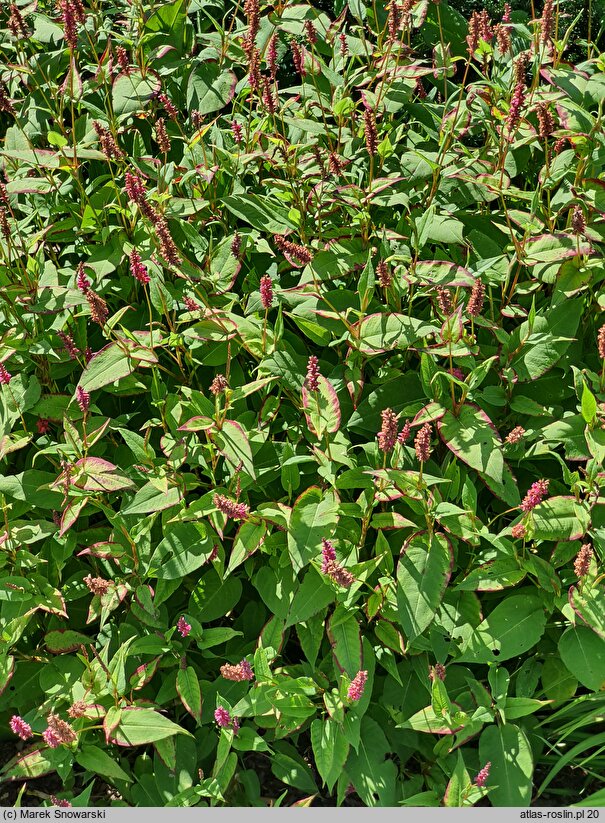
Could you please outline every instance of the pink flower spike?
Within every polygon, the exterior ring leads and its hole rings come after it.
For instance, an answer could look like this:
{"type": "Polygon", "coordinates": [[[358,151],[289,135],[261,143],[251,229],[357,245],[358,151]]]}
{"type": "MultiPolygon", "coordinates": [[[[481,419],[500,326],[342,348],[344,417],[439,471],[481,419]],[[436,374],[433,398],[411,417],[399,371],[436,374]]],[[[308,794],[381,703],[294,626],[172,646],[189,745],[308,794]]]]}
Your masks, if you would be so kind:
{"type": "Polygon", "coordinates": [[[12,379],[12,375],[8,372],[2,363],[0,363],[0,385],[8,385],[12,379]]]}
{"type": "Polygon", "coordinates": [[[9,724],[12,732],[23,740],[26,740],[33,736],[32,730],[29,724],[19,716],[13,716],[9,724]]]}
{"type": "Polygon", "coordinates": [[[186,638],[189,634],[191,630],[191,625],[186,622],[184,616],[181,616],[177,622],[177,629],[183,638],[186,638]]]}
{"type": "Polygon", "coordinates": [[[90,288],[90,283],[87,277],[84,269],[84,265],[80,263],[77,270],[76,285],[79,291],[85,294],[90,288]]]}
{"type": "Polygon", "coordinates": [[[542,500],[545,495],[547,494],[549,486],[549,480],[542,479],[533,483],[522,502],[520,507],[523,512],[528,512],[535,508],[542,500]]]}
{"type": "Polygon", "coordinates": [[[59,798],[54,795],[50,795],[50,799],[53,806],[64,808],[72,807],[72,803],[65,799],[59,798]]]}
{"type": "Polygon", "coordinates": [[[491,762],[488,761],[485,765],[476,776],[475,783],[478,787],[483,787],[487,781],[490,772],[491,762]]]}
{"type": "Polygon", "coordinates": [[[85,413],[88,411],[90,403],[90,396],[88,392],[87,392],[79,386],[78,386],[76,390],[76,400],[81,411],[85,413]]]}
{"type": "Polygon", "coordinates": [[[214,716],[215,720],[219,727],[224,728],[228,727],[231,723],[231,719],[230,715],[228,711],[222,707],[218,707],[214,712],[214,716]]]}
{"type": "Polygon", "coordinates": [[[41,734],[44,740],[48,747],[53,749],[58,748],[61,742],[60,738],[53,729],[49,727],[41,734]]]}
{"type": "Polygon", "coordinates": [[[357,701],[362,697],[369,672],[361,670],[357,674],[351,683],[348,690],[347,696],[349,700],[357,701]]]}
{"type": "Polygon", "coordinates": [[[322,568],[321,570],[323,574],[328,574],[333,564],[336,560],[336,555],[334,547],[331,541],[324,538],[322,540],[322,568]]]}
{"type": "Polygon", "coordinates": [[[147,269],[143,263],[137,250],[133,248],[129,256],[130,268],[130,272],[134,278],[143,284],[146,284],[150,282],[150,278],[147,269]]]}

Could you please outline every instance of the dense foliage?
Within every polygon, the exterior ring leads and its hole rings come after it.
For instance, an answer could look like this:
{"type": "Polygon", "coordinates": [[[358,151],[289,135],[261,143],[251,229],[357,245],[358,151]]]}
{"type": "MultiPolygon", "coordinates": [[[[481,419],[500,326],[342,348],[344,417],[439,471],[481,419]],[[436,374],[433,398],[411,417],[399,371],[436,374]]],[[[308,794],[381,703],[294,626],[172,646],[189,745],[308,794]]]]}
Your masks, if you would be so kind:
{"type": "Polygon", "coordinates": [[[574,16],[555,3],[461,11],[433,0],[347,1],[313,6],[292,2],[228,4],[220,0],[20,1],[0,9],[0,505],[0,796],[23,804],[126,805],[514,805],[603,802],[605,679],[605,593],[599,571],[605,558],[605,325],[605,137],[605,56],[599,54],[598,1],[574,16]]]}

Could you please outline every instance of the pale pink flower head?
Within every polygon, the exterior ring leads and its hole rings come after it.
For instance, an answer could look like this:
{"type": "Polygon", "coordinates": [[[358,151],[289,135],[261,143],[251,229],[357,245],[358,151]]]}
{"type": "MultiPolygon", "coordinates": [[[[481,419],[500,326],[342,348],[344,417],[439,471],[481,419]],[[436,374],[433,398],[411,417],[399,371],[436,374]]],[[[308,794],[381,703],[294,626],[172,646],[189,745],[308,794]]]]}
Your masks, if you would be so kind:
{"type": "Polygon", "coordinates": [[[177,629],[183,638],[186,638],[189,634],[192,628],[190,624],[187,623],[184,616],[181,616],[177,622],[177,629]]]}
{"type": "Polygon", "coordinates": [[[26,740],[34,736],[30,725],[19,716],[12,716],[10,723],[10,727],[13,733],[23,740],[26,740]]]}
{"type": "Polygon", "coordinates": [[[398,417],[390,407],[381,412],[382,424],[381,430],[377,436],[379,449],[386,454],[392,450],[397,440],[398,417]]]}
{"type": "Polygon", "coordinates": [[[525,537],[527,532],[526,525],[522,523],[518,523],[511,528],[511,534],[513,538],[517,539],[521,539],[525,537]]]}
{"type": "Polygon", "coordinates": [[[478,787],[483,787],[486,783],[490,773],[491,762],[487,761],[485,765],[476,776],[475,783],[478,787]]]}
{"type": "Polygon", "coordinates": [[[574,571],[577,577],[581,578],[587,575],[589,571],[591,562],[593,555],[593,551],[591,545],[587,543],[582,545],[574,561],[574,571]]]}
{"type": "Polygon", "coordinates": [[[348,699],[355,701],[360,700],[363,694],[368,675],[368,671],[360,670],[356,675],[349,687],[347,695],[348,699]]]}
{"type": "Polygon", "coordinates": [[[238,682],[252,680],[254,679],[254,673],[248,661],[242,660],[238,665],[224,664],[220,669],[221,675],[226,679],[238,682]]]}
{"type": "Polygon", "coordinates": [[[545,495],[547,494],[549,486],[549,480],[545,479],[541,479],[533,483],[522,502],[520,507],[523,512],[528,512],[535,508],[542,500],[545,495]]]}

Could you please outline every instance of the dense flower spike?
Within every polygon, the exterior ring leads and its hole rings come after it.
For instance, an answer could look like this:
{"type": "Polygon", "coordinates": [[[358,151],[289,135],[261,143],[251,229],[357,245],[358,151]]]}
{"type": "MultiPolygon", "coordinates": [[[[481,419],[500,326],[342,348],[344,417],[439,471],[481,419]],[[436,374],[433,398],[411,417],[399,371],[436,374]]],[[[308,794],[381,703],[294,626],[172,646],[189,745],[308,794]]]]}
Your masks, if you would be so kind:
{"type": "Polygon", "coordinates": [[[355,701],[360,700],[363,695],[368,676],[368,672],[364,670],[360,670],[356,675],[349,687],[347,695],[348,699],[355,701]]]}
{"type": "Polygon", "coordinates": [[[550,481],[546,479],[542,479],[533,483],[522,502],[520,507],[524,512],[528,512],[535,508],[542,500],[548,491],[550,481]]]}
{"type": "Polygon", "coordinates": [[[421,428],[416,436],[414,445],[417,459],[422,463],[428,461],[431,451],[430,444],[432,432],[431,424],[427,421],[421,428]]]}
{"type": "Polygon", "coordinates": [[[89,590],[94,595],[104,596],[114,584],[113,580],[107,580],[101,577],[93,577],[90,573],[87,577],[83,578],[84,582],[89,590]]]}
{"type": "Polygon", "coordinates": [[[158,239],[160,253],[164,259],[170,266],[177,267],[181,261],[181,257],[173,240],[167,223],[164,217],[159,217],[155,222],[155,229],[158,239]]]}
{"type": "Polygon", "coordinates": [[[90,283],[87,277],[84,269],[84,265],[80,263],[77,268],[76,285],[79,290],[84,294],[90,289],[90,283]]]}
{"type": "Polygon", "coordinates": [[[50,428],[50,420],[46,418],[39,418],[36,422],[36,427],[39,434],[45,434],[49,432],[50,428]]]}
{"type": "Polygon", "coordinates": [[[13,2],[10,6],[10,15],[7,25],[13,37],[19,40],[27,39],[30,35],[30,31],[24,20],[20,10],[13,2]]]}
{"type": "Polygon", "coordinates": [[[15,110],[13,104],[8,95],[7,89],[0,80],[0,112],[4,112],[10,115],[15,115],[15,110]]]}
{"type": "Polygon", "coordinates": [[[30,725],[19,716],[13,716],[10,721],[10,727],[13,733],[25,741],[32,737],[33,733],[30,725]]]}
{"type": "Polygon", "coordinates": [[[485,287],[480,278],[477,278],[474,283],[472,288],[470,297],[467,306],[467,313],[469,316],[474,318],[480,315],[483,307],[485,292],[485,287]]]}
{"type": "Polygon", "coordinates": [[[275,79],[277,72],[277,46],[278,38],[277,34],[273,34],[270,39],[267,48],[266,56],[267,66],[270,73],[271,79],[275,79]]]}
{"type": "Polygon", "coordinates": [[[12,376],[7,370],[3,363],[0,363],[0,385],[9,385],[11,381],[12,376]]]}
{"type": "Polygon", "coordinates": [[[487,761],[485,765],[480,771],[477,775],[475,779],[475,784],[479,787],[483,787],[486,783],[490,772],[491,762],[487,761]]]}
{"type": "Polygon", "coordinates": [[[53,806],[61,808],[68,808],[72,807],[72,803],[65,799],[59,798],[52,794],[49,796],[53,806]]]}
{"type": "Polygon", "coordinates": [[[133,248],[129,256],[130,271],[133,277],[141,283],[146,284],[150,282],[150,277],[146,268],[142,262],[141,258],[136,248],[133,248]]]}
{"type": "Polygon", "coordinates": [[[268,275],[264,275],[261,279],[260,284],[260,292],[262,307],[267,310],[271,307],[273,300],[272,278],[268,275]]]}
{"type": "Polygon", "coordinates": [[[364,134],[366,147],[368,154],[372,156],[377,153],[378,142],[376,120],[375,112],[370,108],[366,107],[363,112],[364,126],[364,134]]]}
{"type": "Polygon", "coordinates": [[[306,380],[306,386],[309,391],[319,391],[319,381],[320,373],[318,363],[318,359],[315,355],[311,355],[308,360],[306,380]]]}
{"type": "Polygon", "coordinates": [[[598,351],[601,358],[605,360],[605,325],[602,325],[598,333],[597,342],[598,351]]]}
{"type": "Polygon", "coordinates": [[[44,740],[50,748],[55,748],[60,745],[69,745],[73,743],[77,740],[77,735],[73,728],[69,724],[54,713],[50,713],[47,718],[47,722],[48,726],[43,735],[44,740]]]}
{"type": "Polygon", "coordinates": [[[213,502],[218,510],[229,518],[237,520],[247,518],[249,514],[249,506],[244,503],[238,503],[230,499],[223,495],[215,494],[213,497],[213,502]]]}
{"type": "Polygon", "coordinates": [[[275,244],[279,250],[293,258],[297,259],[300,263],[304,265],[308,264],[312,261],[313,257],[312,253],[302,245],[291,242],[281,235],[275,235],[274,240],[275,244]]]}
{"type": "Polygon", "coordinates": [[[87,413],[90,403],[90,397],[89,393],[79,386],[78,386],[76,390],[76,400],[78,405],[83,413],[87,413]]]}
{"type": "Polygon", "coordinates": [[[471,58],[477,49],[479,44],[480,28],[480,20],[478,12],[474,11],[471,16],[468,23],[468,33],[466,37],[467,47],[468,52],[471,58]]]}
{"type": "Polygon", "coordinates": [[[178,111],[168,96],[164,93],[160,93],[158,96],[158,100],[164,108],[166,112],[171,119],[176,120],[178,116],[178,111]]]}
{"type": "Polygon", "coordinates": [[[85,701],[81,700],[77,700],[68,708],[67,713],[70,718],[75,719],[79,718],[85,715],[89,707],[85,701]]]}
{"type": "Polygon", "coordinates": [[[511,140],[521,120],[521,112],[525,102],[525,83],[519,83],[515,88],[512,100],[511,101],[506,121],[506,128],[509,140],[511,140]]]}
{"type": "Polygon", "coordinates": [[[326,569],[324,573],[328,575],[336,583],[344,588],[349,588],[355,580],[354,576],[349,571],[339,564],[335,562],[331,562],[326,565],[326,569]]]}
{"type": "Polygon", "coordinates": [[[97,134],[102,152],[108,160],[121,160],[124,156],[115,139],[110,131],[104,127],[97,121],[93,121],[93,127],[97,134]]]}
{"type": "Polygon", "coordinates": [[[340,56],[344,59],[348,56],[349,52],[348,42],[345,34],[342,31],[339,35],[339,52],[340,56]]]}
{"type": "Polygon", "coordinates": [[[505,442],[509,444],[515,444],[519,442],[523,438],[525,434],[525,429],[521,426],[516,426],[507,436],[505,442]]]}
{"type": "Polygon", "coordinates": [[[408,440],[410,436],[411,432],[411,422],[407,419],[402,429],[397,438],[397,442],[401,444],[405,444],[408,440]]]}
{"type": "Polygon", "coordinates": [[[450,290],[443,287],[437,287],[437,302],[442,313],[447,316],[452,315],[453,308],[451,294],[450,290]]]}
{"type": "Polygon", "coordinates": [[[376,273],[378,277],[378,282],[381,287],[385,288],[389,288],[392,283],[392,276],[387,261],[381,260],[377,265],[376,269],[376,273]]]}
{"type": "Polygon", "coordinates": [[[130,59],[127,50],[122,46],[118,45],[116,48],[116,53],[118,64],[121,70],[124,71],[128,69],[130,65],[130,59]]]}
{"type": "Polygon", "coordinates": [[[166,130],[165,118],[161,117],[157,119],[155,126],[156,141],[161,152],[167,154],[172,146],[166,130]]]}
{"type": "Polygon", "coordinates": [[[398,428],[397,422],[398,418],[396,414],[389,407],[381,412],[382,424],[381,431],[377,434],[378,443],[380,450],[386,454],[392,450],[397,440],[398,428]]]}
{"type": "Polygon", "coordinates": [[[525,537],[527,532],[527,529],[524,523],[519,523],[512,527],[511,532],[512,537],[516,539],[521,539],[525,537]]]}
{"type": "Polygon", "coordinates": [[[223,392],[228,387],[228,383],[224,375],[220,374],[215,376],[209,387],[209,391],[215,396],[223,392]]]}
{"type": "Polygon", "coordinates": [[[388,37],[388,41],[393,44],[396,41],[402,21],[402,13],[397,0],[391,0],[388,10],[387,25],[388,37]]]}
{"type": "Polygon", "coordinates": [[[191,625],[187,623],[184,616],[180,616],[178,620],[176,626],[178,631],[184,639],[187,637],[191,631],[192,627],[191,625]]]}
{"type": "Polygon", "coordinates": [[[216,722],[221,728],[225,728],[231,725],[231,719],[230,714],[227,710],[222,707],[218,707],[214,713],[214,717],[216,722]]]}
{"type": "Polygon", "coordinates": [[[322,565],[321,570],[323,574],[328,574],[332,564],[336,563],[336,553],[332,542],[328,539],[322,538],[322,565]]]}
{"type": "Polygon", "coordinates": [[[586,221],[582,207],[579,205],[575,205],[572,214],[571,224],[572,232],[577,235],[584,235],[586,228],[586,221]]]}
{"type": "Polygon", "coordinates": [[[444,665],[440,663],[436,663],[435,665],[431,667],[429,674],[429,678],[432,680],[438,679],[444,681],[446,677],[446,669],[444,665]]]}
{"type": "Polygon", "coordinates": [[[63,342],[63,346],[69,355],[70,359],[76,359],[80,352],[76,345],[72,335],[68,332],[64,332],[61,330],[57,330],[57,335],[61,340],[63,342]]]}
{"type": "Polygon", "coordinates": [[[93,322],[97,323],[101,326],[104,326],[109,316],[109,312],[107,304],[105,300],[91,289],[88,289],[85,294],[86,299],[89,305],[91,318],[93,322]]]}
{"type": "Polygon", "coordinates": [[[536,112],[538,120],[538,132],[540,139],[544,140],[548,139],[555,129],[555,122],[549,105],[545,103],[539,103],[536,107],[536,112]]]}
{"type": "Polygon", "coordinates": [[[540,43],[544,46],[550,44],[552,37],[554,22],[554,0],[545,0],[542,15],[540,22],[540,43]]]}
{"type": "Polygon", "coordinates": [[[590,564],[593,557],[593,550],[590,544],[583,544],[580,549],[574,561],[574,572],[578,578],[582,578],[588,574],[590,568],[590,564]]]}
{"type": "Polygon", "coordinates": [[[291,55],[295,70],[303,77],[305,76],[304,59],[304,49],[293,39],[290,43],[291,55]]]}
{"type": "Polygon", "coordinates": [[[307,40],[312,47],[317,41],[317,33],[314,25],[311,20],[308,19],[304,21],[304,29],[307,40]]]}
{"type": "Polygon", "coordinates": [[[231,253],[236,259],[239,259],[241,252],[241,245],[242,239],[240,235],[236,232],[233,237],[230,247],[231,253]]]}
{"type": "Polygon", "coordinates": [[[225,664],[220,668],[221,675],[226,679],[239,682],[253,680],[254,678],[254,673],[248,661],[242,660],[239,664],[235,665],[225,664]]]}

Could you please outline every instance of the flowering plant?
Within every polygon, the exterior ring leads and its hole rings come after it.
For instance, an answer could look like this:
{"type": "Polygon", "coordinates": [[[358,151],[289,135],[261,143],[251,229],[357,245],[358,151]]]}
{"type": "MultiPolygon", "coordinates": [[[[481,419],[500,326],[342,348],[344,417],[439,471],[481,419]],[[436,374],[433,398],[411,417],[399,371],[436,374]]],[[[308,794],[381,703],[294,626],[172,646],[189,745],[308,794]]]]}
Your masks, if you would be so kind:
{"type": "Polygon", "coordinates": [[[458,11],[456,0],[265,2],[6,0],[0,9],[0,734],[0,792],[13,803],[152,806],[287,805],[527,806],[537,800],[598,805],[602,739],[590,726],[602,712],[605,677],[605,594],[601,573],[605,552],[605,367],[603,57],[597,28],[548,0],[529,14],[522,2],[458,11]],[[563,795],[553,781],[573,777],[563,795]]]}

